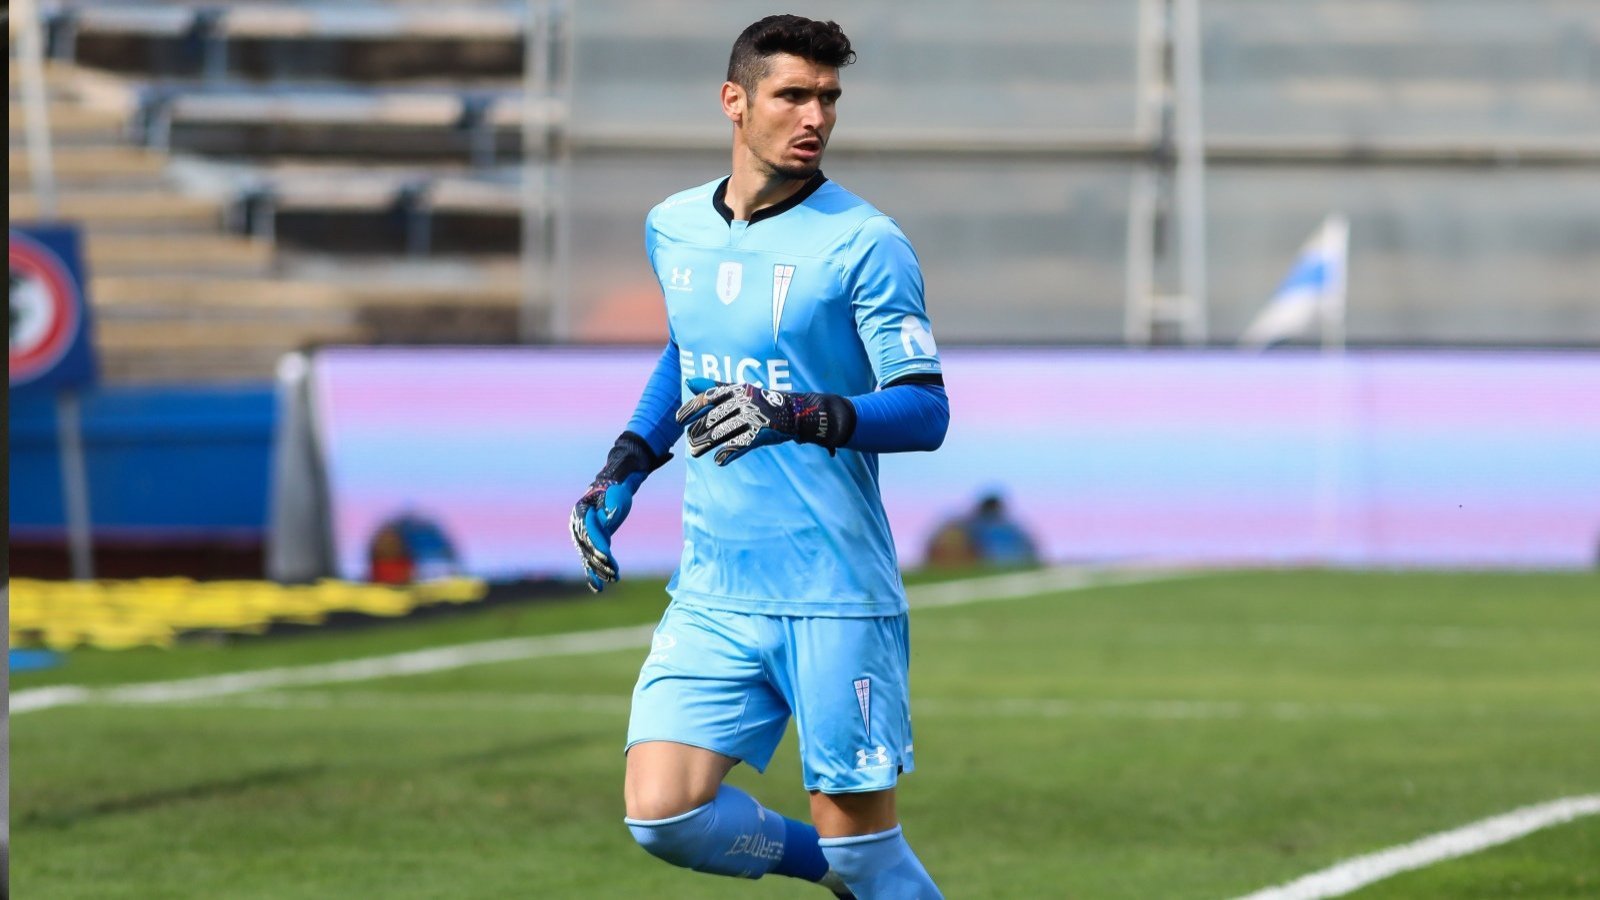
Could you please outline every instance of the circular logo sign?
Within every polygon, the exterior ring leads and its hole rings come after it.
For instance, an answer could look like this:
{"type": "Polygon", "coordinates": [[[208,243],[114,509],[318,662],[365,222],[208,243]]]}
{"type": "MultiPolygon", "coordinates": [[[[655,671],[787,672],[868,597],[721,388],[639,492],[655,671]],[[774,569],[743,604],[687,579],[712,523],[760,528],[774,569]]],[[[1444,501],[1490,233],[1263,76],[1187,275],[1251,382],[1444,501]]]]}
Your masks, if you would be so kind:
{"type": "Polygon", "coordinates": [[[35,379],[55,366],[72,347],[80,326],[79,293],[77,284],[58,255],[27,236],[12,232],[9,237],[10,299],[10,320],[9,367],[11,384],[24,383],[35,379]]]}

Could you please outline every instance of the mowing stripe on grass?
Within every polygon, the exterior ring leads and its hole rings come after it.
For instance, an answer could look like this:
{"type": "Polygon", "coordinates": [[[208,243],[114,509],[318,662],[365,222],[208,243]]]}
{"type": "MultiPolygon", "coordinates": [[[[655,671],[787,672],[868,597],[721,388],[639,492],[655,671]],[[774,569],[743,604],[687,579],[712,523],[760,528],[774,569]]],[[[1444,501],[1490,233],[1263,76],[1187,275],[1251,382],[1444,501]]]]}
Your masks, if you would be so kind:
{"type": "MultiPolygon", "coordinates": [[[[280,687],[351,682],[435,672],[493,663],[631,649],[648,645],[654,624],[464,644],[378,657],[101,688],[66,685],[27,689],[11,694],[11,715],[86,703],[159,703],[229,695],[280,687]]],[[[1023,597],[1068,590],[1169,579],[1188,574],[1174,571],[1118,571],[1075,568],[1059,568],[980,577],[909,588],[908,599],[916,609],[1023,597]]]]}
{"type": "Polygon", "coordinates": [[[1536,831],[1586,816],[1600,814],[1600,794],[1560,799],[1519,809],[1385,850],[1353,858],[1285,884],[1252,893],[1237,900],[1314,900],[1343,896],[1370,884],[1397,874],[1477,852],[1512,841],[1536,831]]]}

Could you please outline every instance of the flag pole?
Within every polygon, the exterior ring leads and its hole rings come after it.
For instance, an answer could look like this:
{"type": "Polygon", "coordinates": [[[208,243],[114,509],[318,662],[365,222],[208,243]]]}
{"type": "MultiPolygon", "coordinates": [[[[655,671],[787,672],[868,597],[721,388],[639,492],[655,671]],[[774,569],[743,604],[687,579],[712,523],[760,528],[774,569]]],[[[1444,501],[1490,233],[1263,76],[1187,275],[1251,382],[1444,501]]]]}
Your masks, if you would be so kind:
{"type": "Polygon", "coordinates": [[[1320,421],[1314,497],[1317,545],[1324,564],[1351,562],[1341,551],[1341,488],[1344,478],[1343,449],[1350,427],[1349,388],[1344,354],[1345,340],[1348,222],[1342,214],[1332,212],[1323,222],[1318,234],[1319,254],[1323,260],[1340,260],[1340,265],[1329,265],[1319,304],[1323,359],[1320,366],[1319,389],[1320,421]]]}
{"type": "Polygon", "coordinates": [[[1321,306],[1322,347],[1325,352],[1335,354],[1344,352],[1346,339],[1346,315],[1349,223],[1342,213],[1331,213],[1322,225],[1323,259],[1339,259],[1344,263],[1330,268],[1321,306]]]}

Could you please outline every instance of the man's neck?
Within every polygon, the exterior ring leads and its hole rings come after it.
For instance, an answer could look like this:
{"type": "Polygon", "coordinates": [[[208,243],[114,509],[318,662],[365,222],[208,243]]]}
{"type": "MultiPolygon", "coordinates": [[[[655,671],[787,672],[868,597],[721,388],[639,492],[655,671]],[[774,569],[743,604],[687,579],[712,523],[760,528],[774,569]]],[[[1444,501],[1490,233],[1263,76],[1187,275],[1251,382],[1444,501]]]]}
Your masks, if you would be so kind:
{"type": "Polygon", "coordinates": [[[777,174],[758,171],[752,166],[738,166],[737,160],[729,180],[724,201],[732,211],[735,220],[748,221],[752,215],[763,209],[779,204],[790,198],[808,183],[811,176],[797,179],[777,174]]]}

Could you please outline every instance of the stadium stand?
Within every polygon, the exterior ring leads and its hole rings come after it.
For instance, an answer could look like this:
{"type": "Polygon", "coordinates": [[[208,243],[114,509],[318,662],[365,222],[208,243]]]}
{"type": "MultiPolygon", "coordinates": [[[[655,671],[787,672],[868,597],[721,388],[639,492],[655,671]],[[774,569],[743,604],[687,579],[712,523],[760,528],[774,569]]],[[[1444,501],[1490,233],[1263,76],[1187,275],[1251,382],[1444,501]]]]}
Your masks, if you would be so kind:
{"type": "MultiPolygon", "coordinates": [[[[648,340],[660,335],[659,303],[638,254],[638,219],[646,203],[722,167],[723,124],[706,97],[726,52],[721,31],[661,0],[596,0],[572,6],[560,25],[574,48],[570,59],[549,60],[555,98],[523,102],[522,46],[529,6],[515,2],[98,2],[63,0],[49,7],[50,53],[76,62],[76,84],[98,83],[101,103],[56,108],[60,170],[73,184],[62,205],[108,238],[89,253],[127,277],[158,274],[183,254],[152,249],[145,231],[197,239],[197,279],[314,278],[340,296],[311,340],[512,340],[541,334],[517,318],[523,124],[537,125],[572,154],[562,196],[584,198],[560,223],[571,282],[565,335],[586,340],[648,340]],[[116,187],[115,207],[81,199],[116,187]]],[[[1363,343],[1572,342],[1600,337],[1591,286],[1600,276],[1587,222],[1600,188],[1589,174],[1600,161],[1600,29],[1590,4],[1565,0],[1431,2],[1311,0],[1287,4],[1210,0],[1201,4],[1210,237],[1214,340],[1236,333],[1270,293],[1298,243],[1329,210],[1353,216],[1350,339],[1363,343]]],[[[945,336],[969,340],[1120,342],[1124,336],[1125,234],[1133,173],[1171,149],[1151,145],[1138,112],[1139,3],[1079,0],[1070,16],[1044,14],[1035,3],[932,3],[920,17],[867,15],[858,29],[866,62],[850,71],[850,118],[830,149],[829,172],[902,219],[923,256],[945,336]],[[907,102],[908,83],[939,102],[907,102]]],[[[541,197],[536,211],[556,221],[562,199],[541,197]]],[[[29,212],[29,199],[13,193],[13,214],[29,212]]],[[[743,8],[705,14],[732,22],[743,8]]]]}
{"type": "MultiPolygon", "coordinates": [[[[504,340],[515,334],[515,266],[490,266],[448,283],[372,265],[347,267],[338,278],[307,277],[277,250],[274,211],[282,208],[284,222],[311,213],[335,219],[357,212],[382,225],[397,219],[415,224],[393,242],[398,250],[429,250],[433,205],[453,218],[486,216],[501,219],[499,246],[515,248],[515,233],[504,234],[520,213],[499,188],[464,182],[464,176],[418,170],[403,178],[352,162],[329,171],[286,163],[234,182],[197,176],[192,162],[137,143],[147,91],[129,79],[54,60],[47,74],[57,215],[83,224],[103,373],[113,382],[266,379],[283,352],[314,344],[392,340],[411,342],[504,340]]],[[[9,216],[18,220],[37,218],[42,208],[31,192],[20,105],[12,102],[9,216]]],[[[327,233],[382,234],[396,229],[362,228],[359,218],[327,233]]],[[[450,115],[438,120],[452,128],[460,100],[450,98],[450,115]]],[[[397,117],[416,122],[418,115],[401,104],[397,117]]],[[[339,115],[327,119],[338,133],[339,115]]],[[[12,72],[13,98],[20,81],[12,72]]]]}

